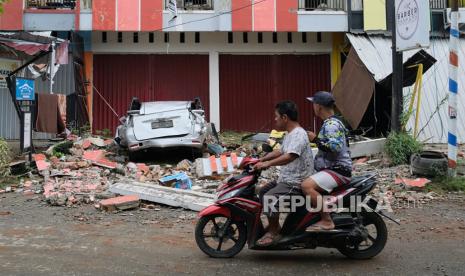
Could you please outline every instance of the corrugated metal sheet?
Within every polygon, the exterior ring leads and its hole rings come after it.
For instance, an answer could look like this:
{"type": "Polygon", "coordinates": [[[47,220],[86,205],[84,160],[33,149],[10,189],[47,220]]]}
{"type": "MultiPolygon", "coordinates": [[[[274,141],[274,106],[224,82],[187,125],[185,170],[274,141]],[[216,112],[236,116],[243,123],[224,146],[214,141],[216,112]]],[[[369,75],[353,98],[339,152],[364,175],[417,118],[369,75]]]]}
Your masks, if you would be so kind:
{"type": "MultiPolygon", "coordinates": [[[[14,108],[8,89],[0,89],[0,137],[7,139],[20,139],[20,126],[19,119],[14,108]]],[[[55,94],[64,94],[68,95],[74,92],[74,69],[72,63],[65,65],[61,65],[55,78],[54,88],[55,94]]],[[[48,93],[49,89],[49,81],[44,81],[40,78],[35,80],[35,88],[38,93],[48,93]]],[[[34,139],[49,139],[56,136],[52,134],[38,133],[33,132],[34,139]]],[[[26,77],[31,77],[30,73],[26,73],[26,77]]],[[[72,60],[70,55],[70,61],[72,60]]]]}
{"type": "MultiPolygon", "coordinates": [[[[209,60],[208,55],[94,55],[94,86],[112,106],[120,116],[125,115],[132,97],[137,97],[142,101],[173,100],[190,100],[197,96],[201,99],[208,117],[209,103],[209,60]]],[[[94,93],[93,102],[93,130],[100,130],[107,129],[114,131],[118,124],[118,119],[112,112],[97,93],[94,93]]]]}
{"type": "Polygon", "coordinates": [[[270,131],[274,125],[274,106],[281,100],[292,100],[299,106],[299,120],[303,127],[313,129],[313,117],[312,106],[305,98],[320,90],[329,90],[331,85],[330,80],[330,55],[220,55],[220,112],[222,129],[249,131],[270,131]]]}
{"type": "MultiPolygon", "coordinates": [[[[447,108],[448,84],[449,50],[448,39],[439,39],[433,38],[431,41],[430,49],[424,49],[438,61],[423,75],[422,95],[419,126],[421,131],[419,135],[419,139],[431,143],[447,143],[447,134],[448,130],[447,126],[448,116],[447,108]]],[[[350,39],[364,63],[371,72],[378,76],[374,79],[382,78],[392,72],[391,49],[391,39],[382,37],[373,37],[347,35],[350,39]]],[[[465,84],[465,59],[461,58],[459,66],[458,125],[463,126],[465,122],[465,112],[459,112],[465,110],[465,97],[463,88],[465,84]]],[[[404,107],[407,107],[413,90],[413,86],[404,88],[404,107]]],[[[458,143],[465,143],[465,127],[458,127],[458,143]]],[[[465,56],[465,40],[461,39],[459,45],[459,56],[465,56]]],[[[408,122],[407,128],[413,129],[414,125],[414,116],[408,122]]],[[[416,51],[404,52],[404,60],[413,55],[416,51]]]]}

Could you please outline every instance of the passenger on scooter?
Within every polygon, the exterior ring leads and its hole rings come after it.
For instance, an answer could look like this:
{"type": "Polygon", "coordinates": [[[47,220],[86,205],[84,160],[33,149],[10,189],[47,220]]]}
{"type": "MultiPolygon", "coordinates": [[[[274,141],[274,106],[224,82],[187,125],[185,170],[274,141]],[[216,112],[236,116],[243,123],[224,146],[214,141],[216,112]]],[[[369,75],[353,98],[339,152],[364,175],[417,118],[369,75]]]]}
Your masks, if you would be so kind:
{"type": "MultiPolygon", "coordinates": [[[[300,184],[313,173],[313,158],[310,145],[306,131],[301,127],[297,121],[298,117],[298,111],[295,103],[289,101],[285,101],[277,104],[275,108],[275,119],[277,130],[289,132],[284,139],[280,150],[276,150],[261,158],[259,163],[254,166],[255,170],[265,169],[271,166],[281,166],[280,174],[278,180],[265,185],[260,192],[260,201],[264,204],[264,198],[271,197],[278,198],[285,195],[302,195],[300,184]]],[[[266,212],[269,222],[268,231],[257,243],[263,246],[272,244],[279,240],[280,225],[278,212],[266,212]]],[[[279,210],[279,206],[275,206],[276,210],[279,210]]]]}
{"type": "MultiPolygon", "coordinates": [[[[331,93],[322,91],[316,93],[314,97],[306,98],[312,102],[315,115],[323,120],[322,126],[318,135],[310,131],[308,133],[308,137],[310,141],[317,144],[318,148],[318,152],[315,157],[315,170],[318,172],[305,180],[302,184],[302,189],[305,195],[310,197],[310,202],[314,208],[317,204],[317,200],[322,200],[321,193],[323,192],[330,193],[335,187],[346,185],[350,183],[352,174],[352,162],[349,149],[348,135],[348,131],[343,122],[335,116],[334,107],[335,101],[331,93]]],[[[321,220],[308,228],[307,231],[325,231],[336,228],[329,213],[324,212],[324,207],[321,213],[321,220]]]]}

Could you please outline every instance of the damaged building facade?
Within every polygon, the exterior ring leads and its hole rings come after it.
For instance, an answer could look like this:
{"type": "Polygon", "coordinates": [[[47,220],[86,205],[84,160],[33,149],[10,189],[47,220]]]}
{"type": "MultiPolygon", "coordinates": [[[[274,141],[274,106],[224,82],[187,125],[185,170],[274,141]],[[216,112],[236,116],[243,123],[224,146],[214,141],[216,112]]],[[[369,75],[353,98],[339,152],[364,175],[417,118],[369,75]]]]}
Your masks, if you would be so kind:
{"type": "Polygon", "coordinates": [[[113,107],[119,116],[124,116],[132,97],[137,97],[143,101],[166,100],[191,100],[197,96],[201,99],[209,119],[221,130],[269,130],[273,123],[273,107],[278,100],[288,99],[296,101],[301,109],[303,125],[312,128],[315,122],[311,109],[305,98],[320,90],[330,90],[341,67],[339,49],[348,28],[348,10],[347,1],[287,1],[265,0],[259,1],[239,0],[177,1],[177,16],[168,10],[169,1],[160,0],[148,1],[71,1],[46,9],[41,1],[23,1],[13,0],[6,4],[0,30],[48,31],[75,31],[85,40],[84,53],[90,120],[94,130],[108,129],[114,132],[119,120],[104,101],[113,107]]]}
{"type": "MultiPolygon", "coordinates": [[[[83,71],[89,120],[93,130],[115,130],[121,116],[125,115],[132,98],[137,97],[142,101],[173,100],[191,100],[195,97],[200,97],[209,120],[222,130],[269,131],[273,124],[273,106],[278,100],[291,99],[300,107],[302,126],[311,129],[319,124],[305,98],[320,90],[331,90],[340,76],[344,64],[352,46],[371,76],[378,81],[369,60],[356,49],[358,41],[364,40],[370,44],[370,37],[377,36],[385,40],[383,47],[389,47],[389,37],[385,36],[389,26],[384,1],[340,0],[147,0],[111,0],[45,1],[11,0],[5,6],[5,12],[0,18],[0,31],[55,31],[65,37],[67,32],[77,33],[83,40],[83,71]],[[176,1],[176,12],[171,8],[176,1]]],[[[377,93],[378,84],[363,87],[375,90],[365,94],[371,101],[358,111],[358,127],[373,124],[373,120],[380,122],[379,129],[386,129],[390,118],[385,113],[390,96],[377,93]],[[383,96],[376,103],[377,95],[383,96]],[[384,111],[375,106],[384,106],[384,111]]],[[[448,1],[430,1],[432,24],[432,35],[446,39],[448,1]]],[[[446,111],[443,105],[427,127],[420,134],[420,139],[444,143],[446,139],[436,125],[444,120],[446,111]]],[[[436,77],[426,77],[423,86],[430,86],[434,78],[437,89],[446,95],[444,60],[434,65],[427,73],[436,77]]],[[[428,89],[424,88],[424,101],[432,107],[422,108],[420,123],[424,126],[435,107],[428,89]]],[[[428,51],[437,60],[443,59],[443,55],[428,51]]],[[[387,63],[377,65],[387,71],[391,66],[387,63]]],[[[384,131],[375,131],[373,135],[383,135],[384,131]]],[[[376,51],[381,51],[380,47],[371,47],[376,51]]],[[[68,84],[71,90],[75,86],[68,84]]]]}

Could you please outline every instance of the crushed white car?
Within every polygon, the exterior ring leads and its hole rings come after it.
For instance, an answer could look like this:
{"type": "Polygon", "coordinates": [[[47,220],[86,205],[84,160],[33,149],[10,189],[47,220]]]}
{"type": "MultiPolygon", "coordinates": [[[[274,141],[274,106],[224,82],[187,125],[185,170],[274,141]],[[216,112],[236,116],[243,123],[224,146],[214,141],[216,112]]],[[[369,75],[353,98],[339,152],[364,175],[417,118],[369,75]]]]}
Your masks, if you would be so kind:
{"type": "Polygon", "coordinates": [[[134,153],[145,149],[160,148],[186,147],[201,150],[208,135],[211,131],[211,127],[205,118],[205,112],[199,99],[197,98],[193,101],[168,101],[140,102],[137,98],[133,98],[129,109],[126,116],[120,119],[121,125],[117,126],[115,140],[120,146],[128,149],[129,153],[134,153]]]}

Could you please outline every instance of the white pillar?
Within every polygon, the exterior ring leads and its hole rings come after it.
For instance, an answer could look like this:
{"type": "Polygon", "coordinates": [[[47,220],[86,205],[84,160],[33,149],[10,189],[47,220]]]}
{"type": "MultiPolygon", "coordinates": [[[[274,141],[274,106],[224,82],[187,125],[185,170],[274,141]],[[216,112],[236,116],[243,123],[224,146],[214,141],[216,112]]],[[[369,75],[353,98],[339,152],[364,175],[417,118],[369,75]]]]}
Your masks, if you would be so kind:
{"type": "Polygon", "coordinates": [[[215,123],[216,130],[220,131],[220,102],[219,79],[219,53],[216,51],[210,51],[209,54],[209,104],[210,122],[215,123]]]}

